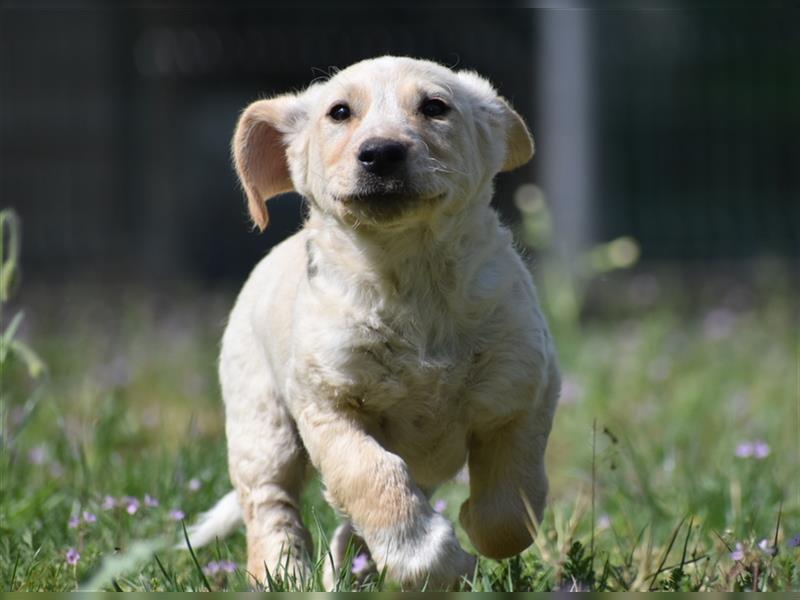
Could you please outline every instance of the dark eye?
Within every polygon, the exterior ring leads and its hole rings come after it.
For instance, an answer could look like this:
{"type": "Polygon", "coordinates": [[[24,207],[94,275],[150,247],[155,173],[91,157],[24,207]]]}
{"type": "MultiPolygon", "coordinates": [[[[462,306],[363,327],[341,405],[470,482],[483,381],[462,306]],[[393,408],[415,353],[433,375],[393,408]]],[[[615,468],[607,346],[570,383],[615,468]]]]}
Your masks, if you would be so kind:
{"type": "Polygon", "coordinates": [[[349,106],[343,103],[338,103],[333,106],[329,111],[328,116],[333,120],[339,122],[347,120],[351,116],[351,112],[349,106]]]}
{"type": "Polygon", "coordinates": [[[450,108],[446,103],[439,99],[427,99],[420,105],[420,112],[426,116],[433,118],[442,116],[449,112],[450,108]]]}

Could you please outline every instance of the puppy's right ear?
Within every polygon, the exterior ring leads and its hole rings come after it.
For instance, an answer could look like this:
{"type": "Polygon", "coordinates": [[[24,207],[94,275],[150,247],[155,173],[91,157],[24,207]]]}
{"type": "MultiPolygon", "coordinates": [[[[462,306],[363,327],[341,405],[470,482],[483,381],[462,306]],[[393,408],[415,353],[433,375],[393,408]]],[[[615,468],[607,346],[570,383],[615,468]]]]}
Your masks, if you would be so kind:
{"type": "Polygon", "coordinates": [[[235,167],[241,183],[247,196],[249,212],[253,221],[258,228],[263,231],[269,221],[265,201],[277,195],[294,189],[287,157],[288,137],[297,130],[304,115],[298,96],[289,94],[270,99],[253,102],[242,114],[238,122],[232,142],[232,149],[235,167]]]}

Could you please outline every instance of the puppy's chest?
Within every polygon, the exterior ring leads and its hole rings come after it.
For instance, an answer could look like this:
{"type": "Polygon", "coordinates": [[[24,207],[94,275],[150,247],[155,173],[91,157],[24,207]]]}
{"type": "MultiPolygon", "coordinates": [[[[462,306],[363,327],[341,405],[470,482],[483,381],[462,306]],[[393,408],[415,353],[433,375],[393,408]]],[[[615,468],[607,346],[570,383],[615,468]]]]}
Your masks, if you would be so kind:
{"type": "Polygon", "coordinates": [[[452,476],[464,462],[466,454],[467,409],[464,405],[465,389],[473,362],[471,345],[468,340],[446,335],[440,331],[420,331],[412,326],[373,324],[349,328],[337,334],[341,344],[335,352],[323,351],[321,355],[327,357],[327,363],[315,370],[315,378],[321,395],[342,409],[351,412],[380,443],[406,460],[420,485],[434,485],[443,479],[452,476]]]}
{"type": "Polygon", "coordinates": [[[335,354],[336,360],[330,365],[340,380],[338,384],[331,382],[337,402],[346,403],[365,414],[377,414],[393,413],[397,410],[410,415],[432,415],[457,409],[459,393],[464,385],[470,369],[470,351],[467,343],[454,337],[417,331],[412,327],[382,325],[363,325],[353,328],[344,335],[341,351],[335,354]]]}

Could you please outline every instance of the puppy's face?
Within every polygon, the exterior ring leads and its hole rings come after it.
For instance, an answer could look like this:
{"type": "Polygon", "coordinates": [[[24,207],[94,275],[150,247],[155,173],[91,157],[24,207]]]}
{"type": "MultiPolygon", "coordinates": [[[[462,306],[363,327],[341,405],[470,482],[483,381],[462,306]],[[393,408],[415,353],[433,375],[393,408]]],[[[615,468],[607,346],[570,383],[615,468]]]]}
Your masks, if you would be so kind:
{"type": "Polygon", "coordinates": [[[433,212],[454,213],[465,208],[498,171],[513,169],[528,161],[533,151],[532,141],[523,121],[484,79],[470,72],[455,72],[434,63],[406,58],[384,57],[355,64],[323,83],[314,84],[302,93],[255,102],[242,114],[232,143],[236,167],[248,196],[251,213],[256,224],[263,228],[267,221],[264,199],[293,189],[307,197],[314,207],[350,225],[395,225],[427,219],[433,212]]]}

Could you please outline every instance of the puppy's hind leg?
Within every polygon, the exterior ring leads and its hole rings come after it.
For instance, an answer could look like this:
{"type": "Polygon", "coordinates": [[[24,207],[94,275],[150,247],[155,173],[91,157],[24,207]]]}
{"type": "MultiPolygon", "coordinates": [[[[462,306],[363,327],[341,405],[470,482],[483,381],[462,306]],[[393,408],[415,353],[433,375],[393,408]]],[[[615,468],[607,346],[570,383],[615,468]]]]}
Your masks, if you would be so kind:
{"type": "Polygon", "coordinates": [[[230,478],[237,492],[247,531],[248,572],[259,582],[264,582],[268,569],[271,577],[296,578],[298,584],[309,575],[307,562],[311,548],[311,537],[301,521],[299,498],[305,479],[307,458],[293,421],[283,401],[276,392],[264,354],[247,327],[238,328],[233,319],[224,337],[220,363],[220,377],[226,408],[226,426],[230,478]]]}

